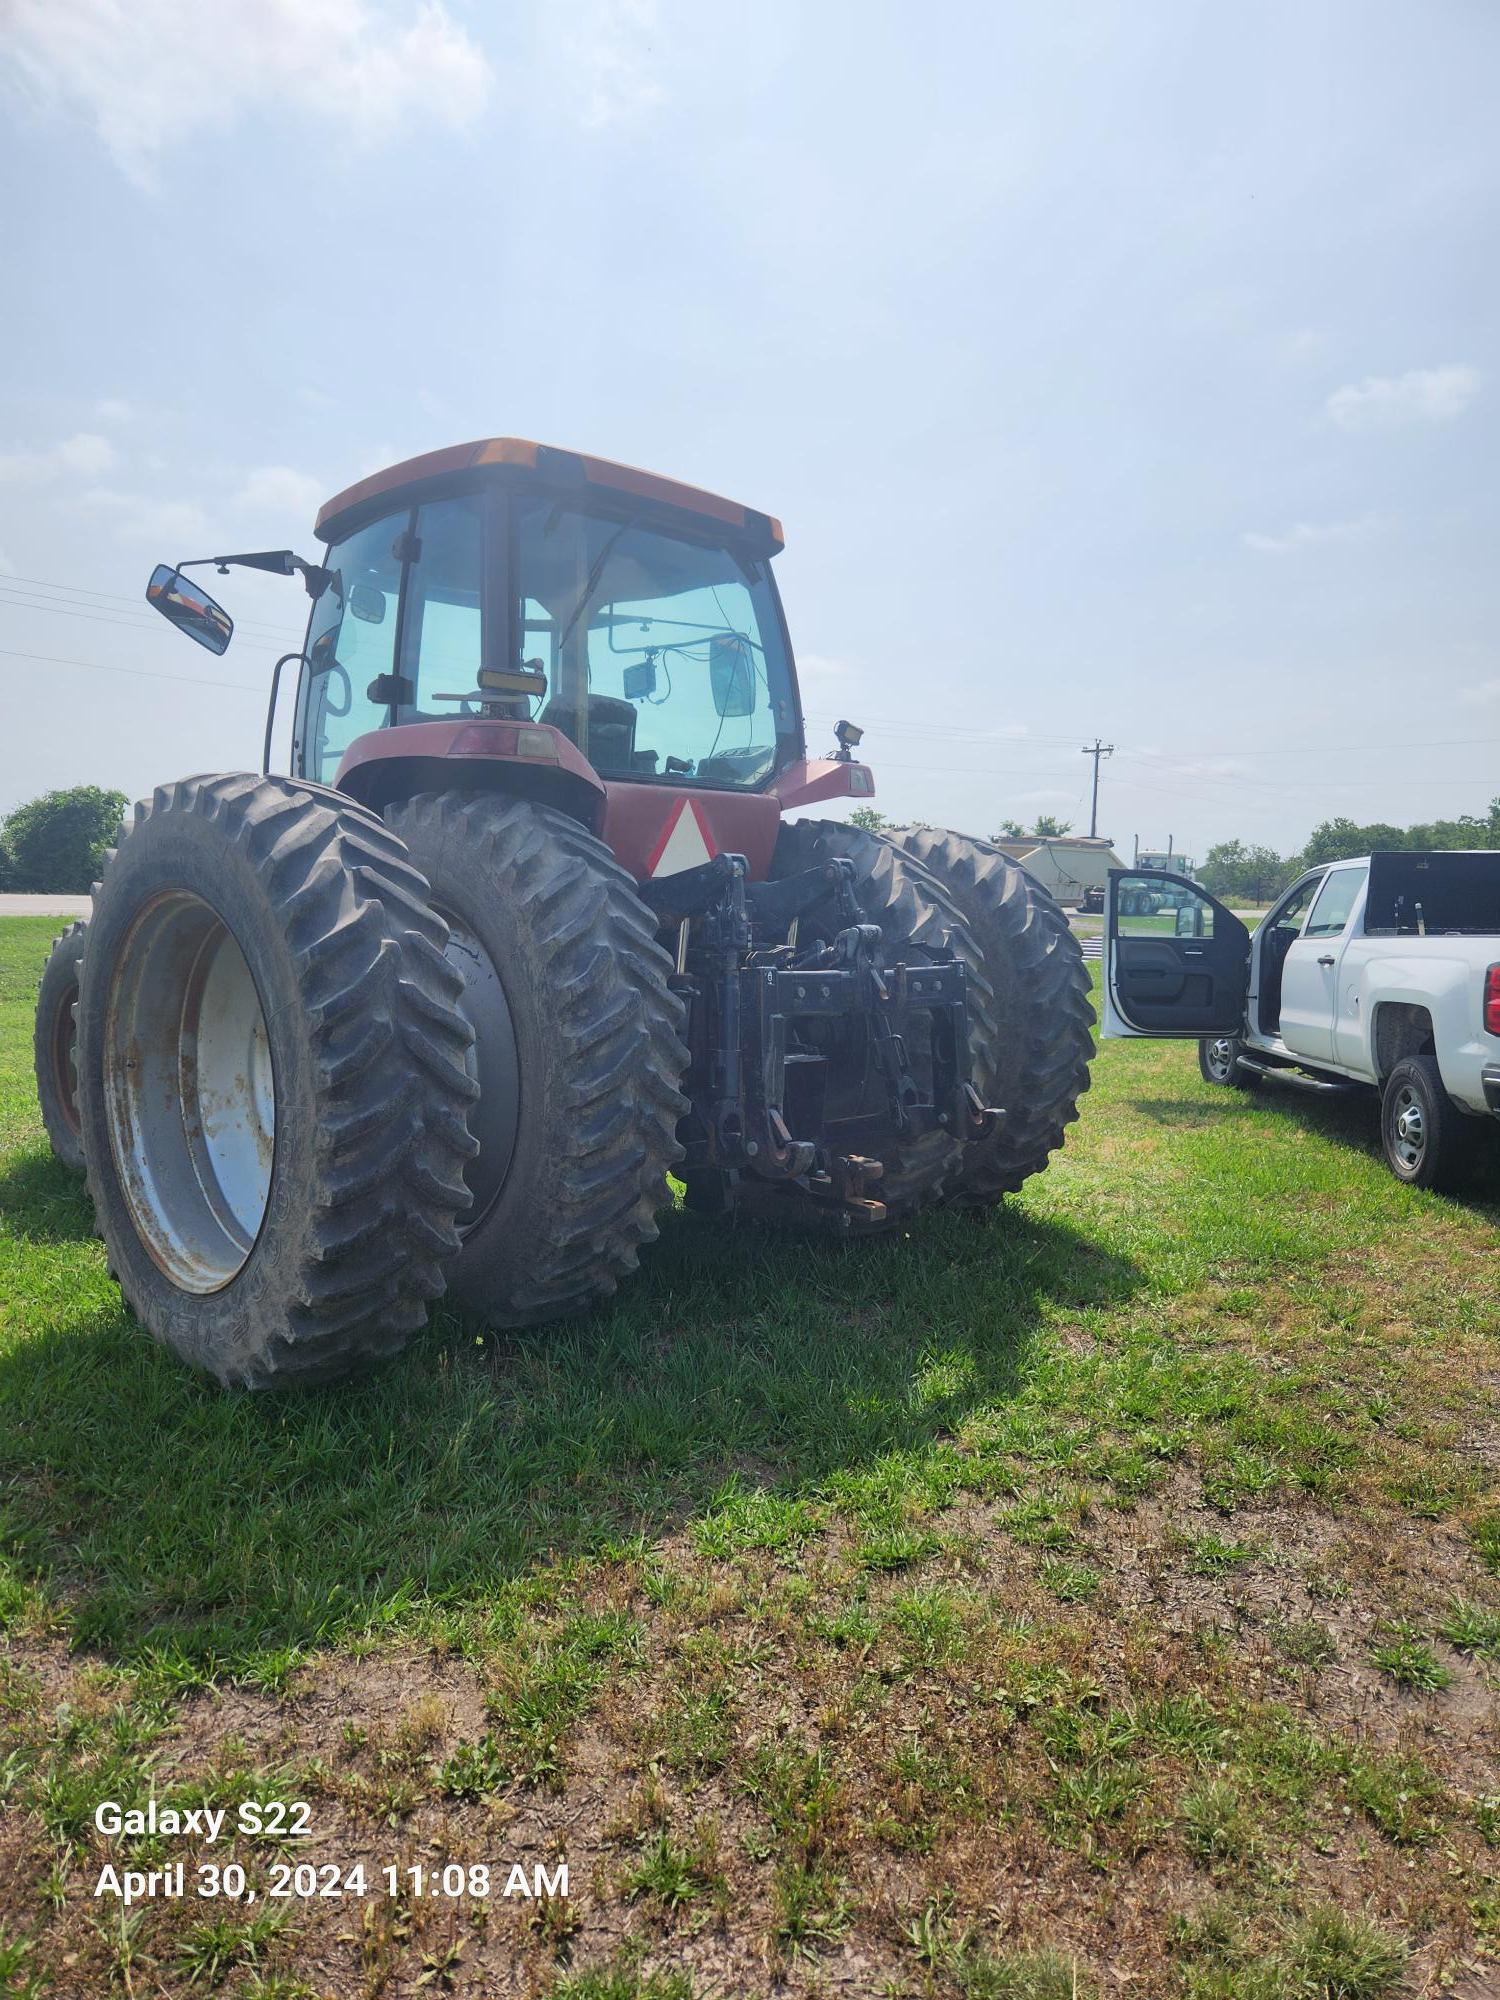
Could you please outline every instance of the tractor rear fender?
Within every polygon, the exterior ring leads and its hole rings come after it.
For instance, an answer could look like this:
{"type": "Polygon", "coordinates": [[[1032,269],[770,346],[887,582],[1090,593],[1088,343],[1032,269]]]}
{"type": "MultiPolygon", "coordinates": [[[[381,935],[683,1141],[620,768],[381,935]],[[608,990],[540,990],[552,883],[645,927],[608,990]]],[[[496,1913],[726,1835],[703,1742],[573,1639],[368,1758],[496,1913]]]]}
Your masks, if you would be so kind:
{"type": "Polygon", "coordinates": [[[567,736],[551,725],[487,719],[456,719],[395,725],[366,733],[350,743],[337,770],[336,787],[376,811],[427,791],[493,791],[557,807],[603,839],[625,870],[641,881],[699,865],[724,851],[744,854],[751,881],[767,877],[783,811],[825,798],[873,795],[873,778],[867,766],[834,760],[798,760],[761,792],[603,779],[567,736]]]}
{"type": "Polygon", "coordinates": [[[826,799],[847,796],[865,799],[875,796],[874,774],[867,765],[846,759],[804,759],[790,765],[776,777],[770,789],[782,812],[795,809],[826,799]]]}
{"type": "Polygon", "coordinates": [[[457,717],[450,720],[395,725],[366,733],[350,742],[334,778],[337,788],[375,810],[424,792],[493,791],[557,807],[596,834],[600,829],[608,787],[580,751],[561,731],[549,725],[457,717]]]}

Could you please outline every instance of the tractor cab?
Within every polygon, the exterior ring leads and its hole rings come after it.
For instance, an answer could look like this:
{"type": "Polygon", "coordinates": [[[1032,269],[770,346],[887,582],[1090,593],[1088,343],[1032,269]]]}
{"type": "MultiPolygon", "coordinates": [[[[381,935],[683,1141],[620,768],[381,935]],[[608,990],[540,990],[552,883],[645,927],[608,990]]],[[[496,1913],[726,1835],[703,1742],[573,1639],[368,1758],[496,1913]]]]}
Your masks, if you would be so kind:
{"type": "MultiPolygon", "coordinates": [[[[728,852],[744,855],[751,880],[768,872],[782,812],[820,798],[873,795],[872,774],[849,753],[859,733],[841,724],[839,755],[808,764],[792,656],[770,562],[784,542],[775,519],[713,494],[611,462],[515,439],[491,439],[429,453],[375,474],[331,499],[317,517],[323,560],[311,564],[284,550],[208,560],[303,576],[313,606],[298,666],[290,765],[292,775],[339,788],[378,810],[425,789],[496,789],[563,809],[604,839],[637,879],[683,871],[728,852]]],[[[226,615],[181,570],[157,570],[150,601],[199,642],[222,652],[232,626],[226,615]]],[[[269,771],[277,697],[274,681],[264,763],[269,771]]]]}
{"type": "MultiPolygon", "coordinates": [[[[670,481],[514,439],[477,446],[407,462],[335,498],[318,517],[328,583],[312,608],[297,706],[293,760],[295,773],[335,784],[356,744],[365,755],[421,755],[436,745],[419,739],[361,744],[374,731],[501,721],[556,734],[603,781],[754,792],[802,754],[801,722],[783,617],[768,565],[782,538],[769,518],[670,481]]],[[[531,733],[534,756],[545,762],[548,738],[531,733]]],[[[554,744],[553,762],[573,762],[554,744]]]]}

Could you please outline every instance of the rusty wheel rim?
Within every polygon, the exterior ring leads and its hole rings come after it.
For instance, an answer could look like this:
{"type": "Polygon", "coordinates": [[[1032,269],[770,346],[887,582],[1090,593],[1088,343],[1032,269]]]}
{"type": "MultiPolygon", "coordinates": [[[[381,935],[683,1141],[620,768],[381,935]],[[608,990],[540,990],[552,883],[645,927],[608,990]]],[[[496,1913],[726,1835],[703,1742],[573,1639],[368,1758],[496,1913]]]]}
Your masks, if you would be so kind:
{"type": "Polygon", "coordinates": [[[276,1091],[265,1017],[250,968],[230,931],[210,905],[188,892],[159,896],[139,913],[116,960],[107,1004],[103,1053],[104,1099],[116,1172],[137,1233],[153,1260],[180,1289],[200,1295],[232,1283],[250,1256],[266,1214],[274,1157],[276,1091]]]}

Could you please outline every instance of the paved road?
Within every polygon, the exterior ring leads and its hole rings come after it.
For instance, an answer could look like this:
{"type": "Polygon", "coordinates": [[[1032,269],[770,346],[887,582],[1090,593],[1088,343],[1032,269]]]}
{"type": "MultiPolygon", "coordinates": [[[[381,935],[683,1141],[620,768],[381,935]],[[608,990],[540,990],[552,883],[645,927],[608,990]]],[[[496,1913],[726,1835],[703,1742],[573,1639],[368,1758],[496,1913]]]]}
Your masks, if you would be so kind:
{"type": "Polygon", "coordinates": [[[62,917],[87,917],[91,912],[91,899],[86,895],[52,895],[9,893],[0,893],[0,916],[40,915],[62,917]]]}

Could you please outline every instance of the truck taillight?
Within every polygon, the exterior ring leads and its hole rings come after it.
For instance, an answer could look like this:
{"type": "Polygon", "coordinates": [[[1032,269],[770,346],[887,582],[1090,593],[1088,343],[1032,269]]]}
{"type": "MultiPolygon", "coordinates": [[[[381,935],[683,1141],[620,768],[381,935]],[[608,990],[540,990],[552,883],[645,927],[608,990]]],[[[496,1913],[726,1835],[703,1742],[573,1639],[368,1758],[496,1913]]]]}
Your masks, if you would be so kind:
{"type": "Polygon", "coordinates": [[[1492,964],[1486,971],[1484,989],[1483,1022],[1486,1031],[1500,1037],[1500,964],[1492,964]]]}

